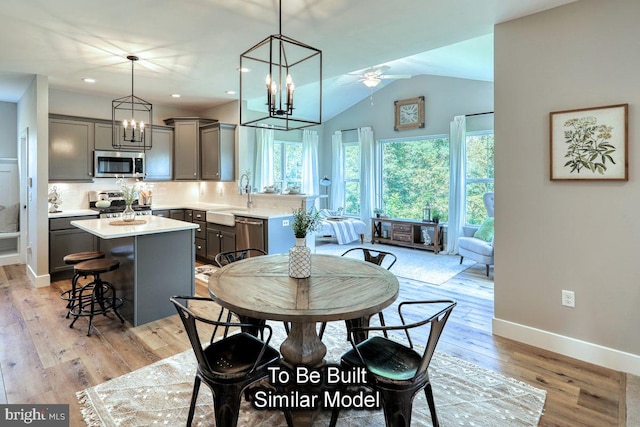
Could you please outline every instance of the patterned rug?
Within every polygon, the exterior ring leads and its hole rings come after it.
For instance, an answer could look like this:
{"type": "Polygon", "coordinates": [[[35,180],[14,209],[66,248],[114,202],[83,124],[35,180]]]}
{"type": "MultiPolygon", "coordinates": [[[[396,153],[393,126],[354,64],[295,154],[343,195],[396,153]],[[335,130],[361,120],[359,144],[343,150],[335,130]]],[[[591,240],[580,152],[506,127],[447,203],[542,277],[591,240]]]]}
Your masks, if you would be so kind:
{"type": "MultiPolygon", "coordinates": [[[[182,353],[77,393],[83,416],[89,426],[112,426],[131,427],[159,425],[178,426],[186,423],[196,365],[192,350],[182,353]]],[[[485,426],[489,427],[536,426],[541,416],[546,395],[545,391],[482,368],[457,358],[436,352],[429,369],[436,405],[441,426],[485,426]]],[[[258,411],[247,402],[243,402],[238,426],[266,427],[287,425],[280,411],[258,411]]],[[[327,361],[336,361],[349,346],[345,339],[344,323],[330,322],[323,340],[327,346],[327,361]]],[[[361,426],[385,426],[381,410],[342,410],[338,425],[361,426]]],[[[211,395],[207,386],[201,386],[193,426],[214,426],[211,395]]],[[[424,393],[419,393],[414,400],[412,426],[432,425],[424,393]]],[[[280,324],[273,324],[274,334],[271,343],[277,348],[286,335],[280,324]]],[[[331,414],[322,411],[313,425],[327,426],[331,414]]]]}
{"type": "Polygon", "coordinates": [[[211,265],[207,264],[202,266],[195,267],[195,278],[205,283],[208,283],[209,276],[218,269],[218,267],[211,265]]]}

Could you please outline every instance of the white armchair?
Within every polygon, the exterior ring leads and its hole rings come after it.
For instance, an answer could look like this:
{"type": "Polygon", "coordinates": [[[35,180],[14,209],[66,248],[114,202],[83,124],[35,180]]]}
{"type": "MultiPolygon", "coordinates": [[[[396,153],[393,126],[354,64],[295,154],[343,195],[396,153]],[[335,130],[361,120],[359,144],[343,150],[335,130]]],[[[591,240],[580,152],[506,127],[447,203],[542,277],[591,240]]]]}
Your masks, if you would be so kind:
{"type": "MultiPolygon", "coordinates": [[[[480,263],[486,264],[486,275],[489,276],[489,272],[490,266],[494,264],[494,252],[493,237],[488,241],[474,237],[477,227],[463,227],[463,236],[458,239],[458,246],[461,264],[465,256],[466,257],[480,263]]],[[[493,219],[494,211],[494,192],[484,194],[483,200],[489,217],[493,219]]]]}

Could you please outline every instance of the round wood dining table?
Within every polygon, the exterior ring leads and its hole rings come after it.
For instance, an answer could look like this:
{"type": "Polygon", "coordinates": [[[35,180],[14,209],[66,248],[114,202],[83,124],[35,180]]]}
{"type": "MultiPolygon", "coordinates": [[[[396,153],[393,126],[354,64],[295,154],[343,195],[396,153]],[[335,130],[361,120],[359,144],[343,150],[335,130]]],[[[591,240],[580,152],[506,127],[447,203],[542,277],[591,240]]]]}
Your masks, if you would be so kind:
{"type": "Polygon", "coordinates": [[[311,277],[304,279],[289,278],[288,272],[289,256],[285,254],[253,257],[226,265],[211,275],[208,286],[211,297],[224,307],[237,314],[260,319],[291,322],[291,330],[280,348],[284,361],[291,366],[304,365],[315,367],[323,364],[326,348],[317,334],[316,322],[347,320],[366,323],[371,315],[380,311],[391,304],[398,297],[399,283],[396,277],[387,270],[374,264],[346,257],[314,254],[312,260],[311,277]]]}

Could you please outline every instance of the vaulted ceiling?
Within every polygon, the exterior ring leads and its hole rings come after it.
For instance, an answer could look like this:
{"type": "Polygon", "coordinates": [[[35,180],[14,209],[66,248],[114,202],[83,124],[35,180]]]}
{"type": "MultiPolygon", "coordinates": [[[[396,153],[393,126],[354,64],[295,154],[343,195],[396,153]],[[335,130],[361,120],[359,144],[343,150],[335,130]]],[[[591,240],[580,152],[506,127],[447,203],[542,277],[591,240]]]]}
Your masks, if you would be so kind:
{"type": "MultiPolygon", "coordinates": [[[[135,93],[153,103],[178,106],[196,111],[238,99],[238,95],[230,95],[225,92],[239,89],[238,67],[240,54],[267,36],[278,33],[278,0],[108,0],[7,0],[0,3],[0,101],[17,102],[34,73],[48,76],[50,88],[115,97],[129,95],[131,85],[131,64],[125,57],[131,53],[141,58],[136,64],[135,93]],[[85,77],[96,79],[92,85],[82,81],[85,77]],[[174,93],[180,94],[181,98],[171,98],[174,93]]],[[[394,2],[383,0],[283,0],[281,33],[323,50],[323,119],[328,119],[394,80],[384,80],[375,90],[364,87],[354,75],[372,66],[388,65],[390,74],[432,74],[493,81],[493,26],[499,23],[575,1],[571,0],[405,0],[394,2]]]]}

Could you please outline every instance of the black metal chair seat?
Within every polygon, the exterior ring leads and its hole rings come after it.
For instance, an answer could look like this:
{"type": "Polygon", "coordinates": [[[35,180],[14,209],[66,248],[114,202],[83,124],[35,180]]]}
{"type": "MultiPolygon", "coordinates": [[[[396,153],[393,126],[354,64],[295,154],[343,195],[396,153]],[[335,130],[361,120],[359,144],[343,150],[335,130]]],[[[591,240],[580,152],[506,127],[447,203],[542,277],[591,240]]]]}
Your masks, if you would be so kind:
{"type": "MultiPolygon", "coordinates": [[[[74,269],[74,274],[72,278],[72,289],[65,291],[61,294],[61,299],[67,301],[67,307],[66,305],[67,313],[66,318],[69,318],[71,310],[72,310],[77,302],[77,282],[81,276],[87,277],[87,275],[81,273],[74,269]]],[[[68,265],[75,265],[85,261],[102,258],[105,258],[105,253],[98,251],[83,251],[85,252],[80,252],[68,254],[63,257],[63,261],[68,265]]]]}
{"type": "Polygon", "coordinates": [[[210,370],[201,372],[203,376],[207,376],[211,373],[216,375],[217,379],[228,378],[236,378],[239,376],[243,376],[250,372],[257,360],[256,371],[279,360],[280,356],[278,351],[269,346],[265,347],[263,341],[250,334],[244,333],[240,333],[228,336],[224,339],[219,341],[215,341],[204,350],[204,353],[210,370]]]}
{"type": "MultiPolygon", "coordinates": [[[[364,367],[367,371],[366,381],[368,386],[381,394],[386,427],[407,427],[411,426],[412,403],[416,393],[424,389],[434,427],[439,426],[432,388],[428,372],[428,368],[445,325],[457,302],[450,300],[434,300],[432,301],[415,301],[399,303],[398,310],[401,325],[373,327],[353,327],[349,332],[349,339],[353,347],[341,357],[341,365],[345,368],[364,367]],[[417,321],[408,324],[405,318],[404,308],[417,305],[418,308],[414,314],[427,313],[417,321]],[[403,332],[406,337],[406,344],[377,334],[390,331],[403,332]],[[418,336],[425,340],[424,349],[420,352],[414,348],[414,341],[418,336]],[[363,334],[376,333],[360,343],[356,339],[363,334]]],[[[340,408],[335,408],[329,425],[335,426],[340,408]]]]}
{"type": "MultiPolygon", "coordinates": [[[[188,427],[192,423],[200,385],[203,381],[212,391],[216,427],[233,427],[237,425],[243,391],[246,392],[249,385],[268,377],[268,367],[279,364],[280,358],[279,352],[268,344],[273,333],[269,325],[258,326],[267,336],[264,341],[248,333],[240,332],[229,335],[229,329],[245,326],[257,327],[241,323],[223,322],[206,318],[195,313],[196,305],[204,312],[210,312],[217,304],[210,298],[191,296],[174,296],[170,300],[176,308],[187,333],[197,361],[197,369],[187,422],[188,427]],[[209,342],[202,344],[201,333],[210,336],[209,342]],[[222,338],[215,341],[216,334],[220,327],[222,331],[222,338]]],[[[289,412],[285,409],[285,415],[288,425],[292,425],[289,412]]]]}
{"type": "MultiPolygon", "coordinates": [[[[391,340],[377,336],[368,339],[358,345],[358,349],[369,372],[374,375],[393,381],[407,381],[412,379],[416,374],[420,366],[422,360],[422,356],[414,350],[391,340]]],[[[341,360],[344,365],[350,367],[361,366],[362,362],[355,349],[353,349],[343,355],[341,360]]]]}

